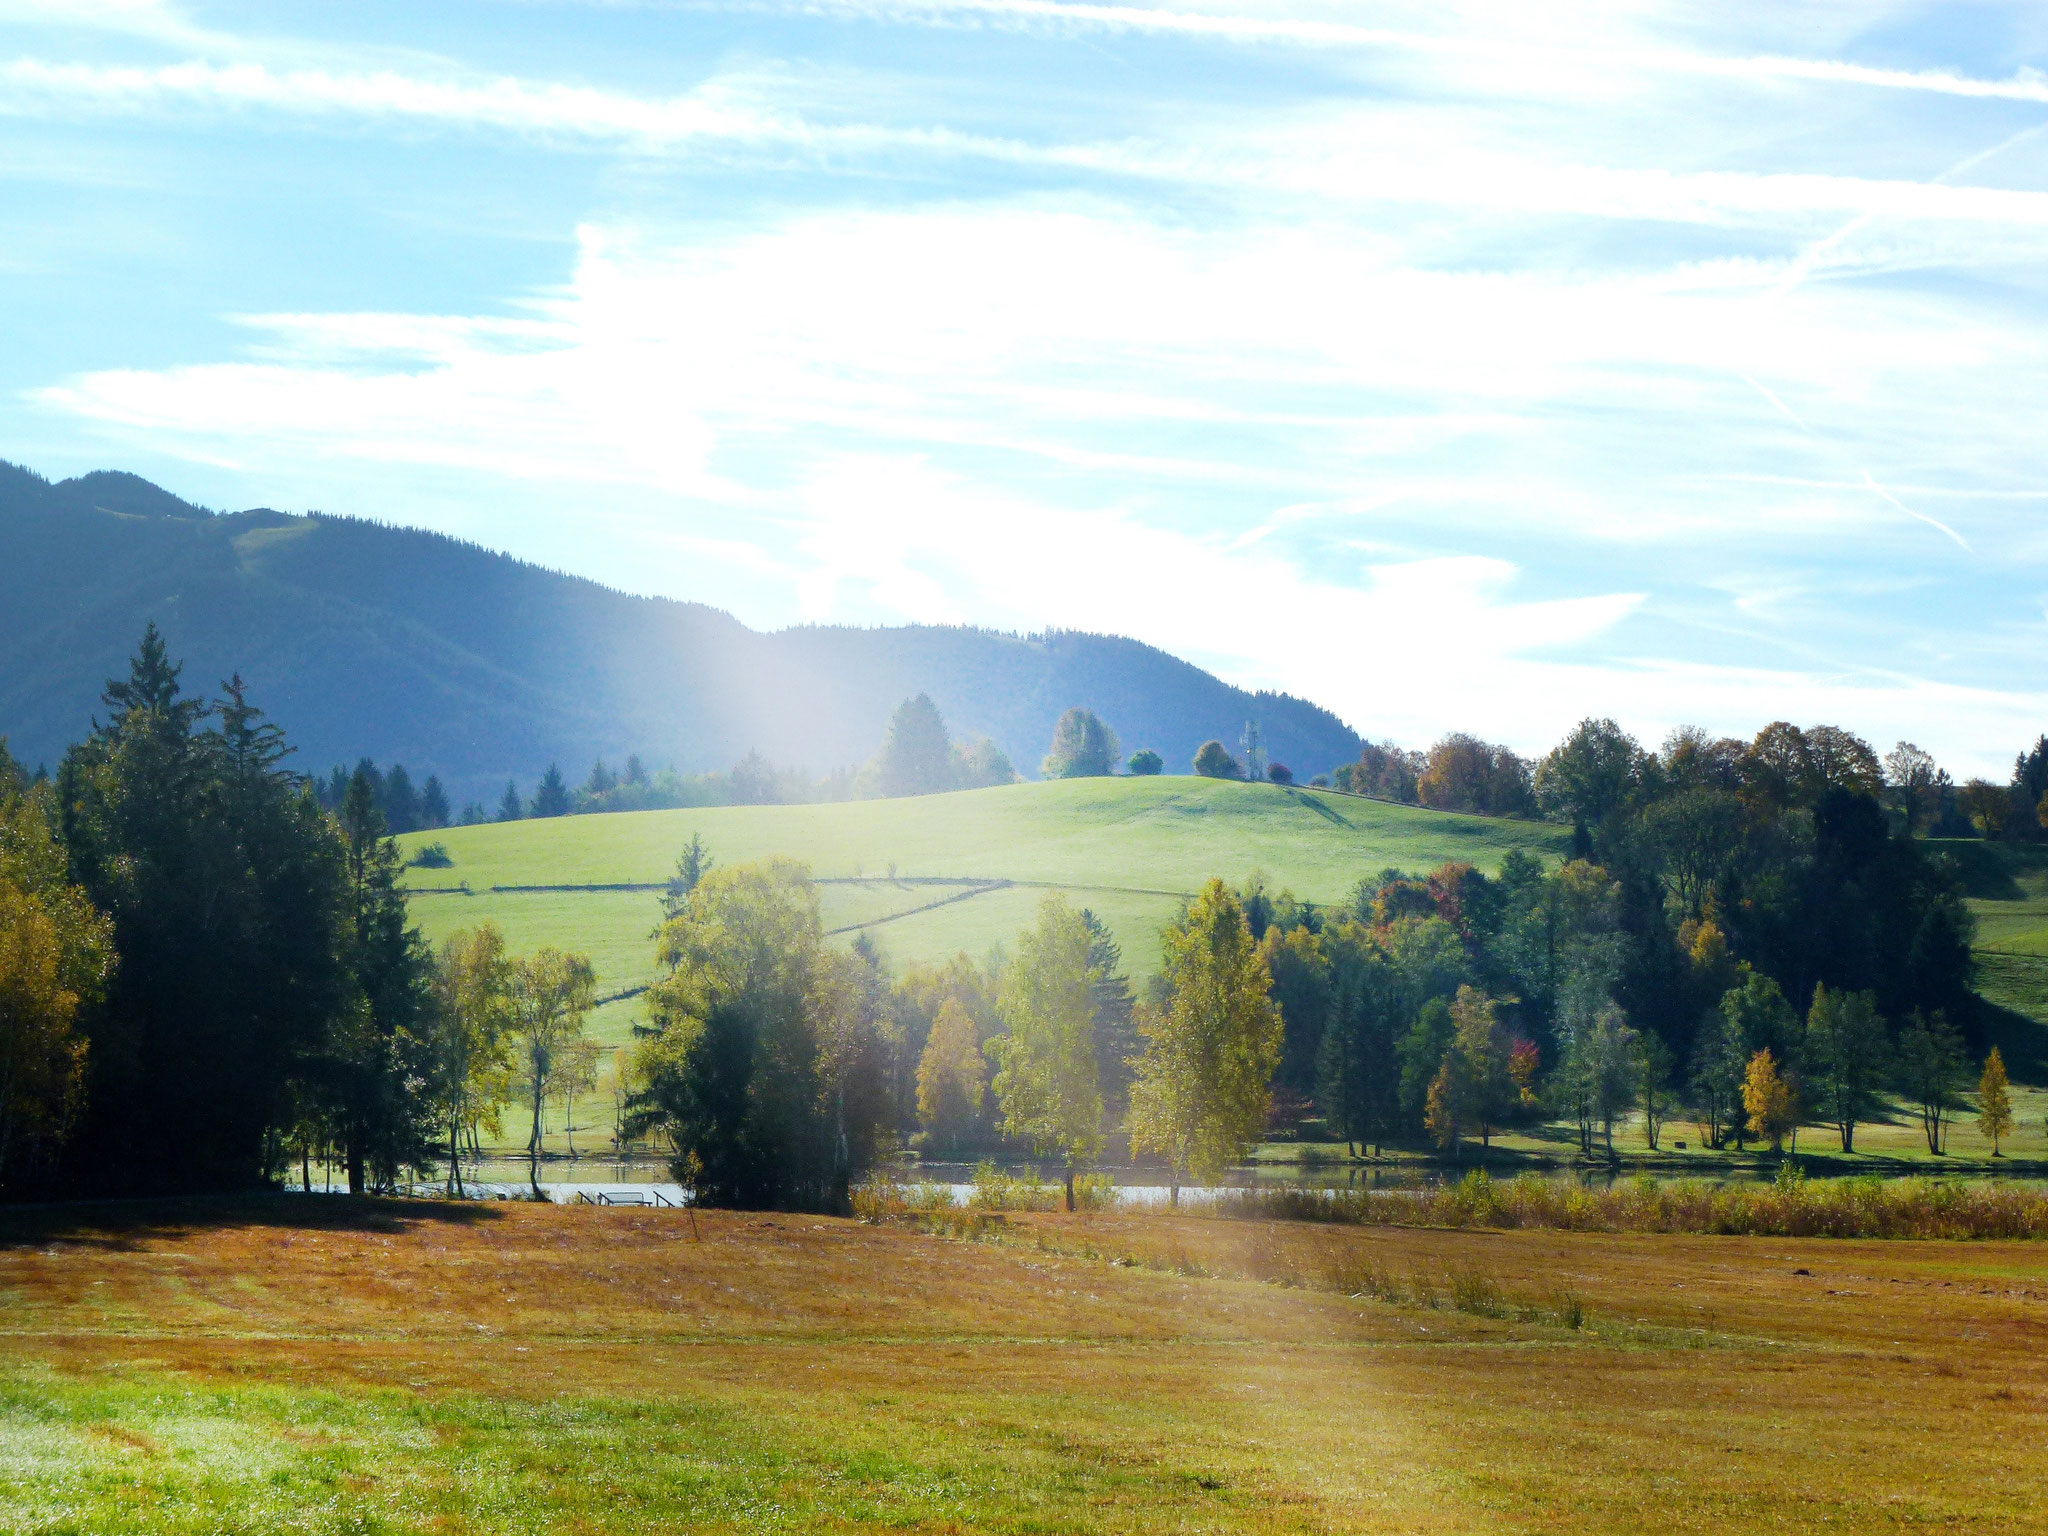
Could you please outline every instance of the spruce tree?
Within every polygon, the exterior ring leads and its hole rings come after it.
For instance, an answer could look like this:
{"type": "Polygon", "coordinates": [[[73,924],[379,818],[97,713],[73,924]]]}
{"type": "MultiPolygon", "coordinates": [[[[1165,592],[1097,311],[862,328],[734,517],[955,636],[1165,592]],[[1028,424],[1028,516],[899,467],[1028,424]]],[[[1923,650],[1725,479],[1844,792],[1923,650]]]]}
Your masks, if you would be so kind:
{"type": "Polygon", "coordinates": [[[535,818],[553,818],[567,815],[571,808],[569,792],[557,765],[550,763],[536,791],[531,811],[535,818]]]}
{"type": "Polygon", "coordinates": [[[516,787],[516,782],[508,780],[504,794],[501,799],[496,818],[499,822],[515,821],[523,818],[525,814],[525,806],[516,787]]]}
{"type": "Polygon", "coordinates": [[[408,927],[404,892],[396,884],[401,861],[377,806],[370,775],[360,770],[352,780],[341,818],[350,922],[349,958],[357,996],[335,1037],[331,1061],[351,1194],[361,1194],[370,1183],[385,1190],[394,1186],[402,1169],[424,1163],[433,1138],[432,1108],[412,1085],[431,1080],[431,1052],[427,1031],[432,961],[418,930],[408,927]]]}
{"type": "Polygon", "coordinates": [[[78,881],[112,921],[119,960],[103,1005],[88,1022],[91,1092],[67,1156],[73,1188],[117,1194],[244,1187],[259,1182],[281,1155],[280,1130],[293,1119],[294,1084],[312,1074],[328,1031],[353,994],[346,953],[343,861],[330,822],[283,762],[288,746],[232,678],[216,711],[183,696],[178,671],[153,625],[145,634],[126,679],[109,683],[104,697],[112,716],[66,756],[60,775],[63,834],[78,881]],[[216,712],[218,730],[201,729],[216,712]]]}
{"type": "Polygon", "coordinates": [[[430,774],[421,789],[419,806],[420,810],[420,826],[430,829],[438,829],[449,825],[451,820],[450,805],[443,787],[437,776],[430,774]]]}
{"type": "Polygon", "coordinates": [[[955,788],[954,759],[944,720],[928,695],[921,693],[902,702],[892,716],[877,767],[882,793],[890,797],[925,795],[955,788]]]}

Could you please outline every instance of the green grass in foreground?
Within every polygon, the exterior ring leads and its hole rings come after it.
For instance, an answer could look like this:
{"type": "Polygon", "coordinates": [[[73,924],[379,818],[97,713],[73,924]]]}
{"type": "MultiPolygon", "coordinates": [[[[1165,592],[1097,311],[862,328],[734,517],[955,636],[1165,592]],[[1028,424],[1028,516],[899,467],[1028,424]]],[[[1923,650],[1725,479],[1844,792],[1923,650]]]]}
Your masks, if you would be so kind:
{"type": "Polygon", "coordinates": [[[25,1533],[457,1533],[774,1531],[1401,1533],[1712,1533],[1761,1530],[2048,1532],[2048,1366],[2039,1348],[2042,1245],[1364,1227],[1148,1214],[1009,1214],[972,1242],[823,1218],[504,1206],[285,1199],[14,1211],[0,1221],[0,1529],[25,1533]]]}

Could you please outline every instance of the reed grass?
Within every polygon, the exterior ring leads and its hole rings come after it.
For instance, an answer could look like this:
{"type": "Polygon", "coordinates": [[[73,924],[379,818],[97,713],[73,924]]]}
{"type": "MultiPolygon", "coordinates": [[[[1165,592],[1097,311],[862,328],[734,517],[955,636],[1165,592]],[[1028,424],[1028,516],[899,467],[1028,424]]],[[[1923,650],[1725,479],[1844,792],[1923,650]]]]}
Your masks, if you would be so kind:
{"type": "Polygon", "coordinates": [[[1219,1196],[1210,1210],[1220,1216],[1364,1225],[1555,1230],[1589,1232],[1848,1238],[1974,1240],[2048,1238],[2048,1189],[1995,1181],[1967,1183],[1929,1178],[1804,1179],[1793,1171],[1771,1184],[1730,1184],[1696,1180],[1660,1181],[1646,1176],[1598,1190],[1573,1181],[1525,1174],[1500,1182],[1478,1171],[1453,1184],[1398,1190],[1283,1189],[1236,1191],[1219,1196]]]}

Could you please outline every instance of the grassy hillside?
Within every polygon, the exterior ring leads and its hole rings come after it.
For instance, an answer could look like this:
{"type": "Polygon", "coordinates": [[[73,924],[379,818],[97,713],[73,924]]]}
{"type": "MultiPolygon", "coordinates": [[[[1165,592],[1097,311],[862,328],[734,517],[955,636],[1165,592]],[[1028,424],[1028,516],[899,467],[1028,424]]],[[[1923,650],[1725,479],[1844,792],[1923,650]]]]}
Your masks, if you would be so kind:
{"type": "Polygon", "coordinates": [[[807,861],[824,886],[826,924],[845,937],[864,930],[895,963],[938,958],[962,948],[977,954],[1023,927],[1046,888],[1062,889],[1109,921],[1139,974],[1151,970],[1156,932],[1182,899],[1213,874],[1238,882],[1262,872],[1270,885],[1325,904],[1343,900],[1362,876],[1389,865],[1417,871],[1459,858],[1490,869],[1513,846],[1554,854],[1564,837],[1556,827],[1437,813],[1302,789],[1178,777],[1027,784],[911,799],[794,806],[712,808],[526,821],[415,834],[401,841],[409,850],[439,840],[456,860],[452,868],[408,870],[416,917],[432,937],[492,917],[516,944],[560,942],[591,951],[607,989],[642,981],[652,964],[653,897],[647,892],[578,890],[512,891],[493,887],[583,887],[661,882],[692,833],[701,835],[716,860],[729,863],[783,853],[807,861]]]}

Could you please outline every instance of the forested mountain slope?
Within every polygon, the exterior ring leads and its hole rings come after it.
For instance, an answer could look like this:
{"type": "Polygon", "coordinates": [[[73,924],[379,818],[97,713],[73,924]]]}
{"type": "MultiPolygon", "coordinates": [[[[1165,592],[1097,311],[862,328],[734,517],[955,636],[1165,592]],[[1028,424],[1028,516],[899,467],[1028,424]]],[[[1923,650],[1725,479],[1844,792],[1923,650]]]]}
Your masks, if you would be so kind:
{"type": "Polygon", "coordinates": [[[910,694],[929,692],[957,736],[990,735],[1026,773],[1035,770],[1061,710],[1090,706],[1120,733],[1126,750],[1151,745],[1177,768],[1210,736],[1235,744],[1246,718],[1259,719],[1272,756],[1307,776],[1355,756],[1359,736],[1329,712],[1288,695],[1250,694],[1166,653],[1126,638],[1070,633],[1020,637],[966,628],[807,627],[763,634],[704,604],[635,597],[434,534],[342,518],[258,510],[214,515],[132,475],[102,471],[58,484],[0,462],[0,730],[26,762],[50,761],[87,729],[105,679],[120,672],[146,622],[156,620],[197,691],[239,669],[257,702],[289,730],[309,770],[365,754],[440,776],[456,796],[483,796],[556,760],[573,776],[600,754],[617,761],[629,752],[689,772],[724,768],[755,747],[776,762],[826,772],[872,756],[893,707],[910,694]]]}

